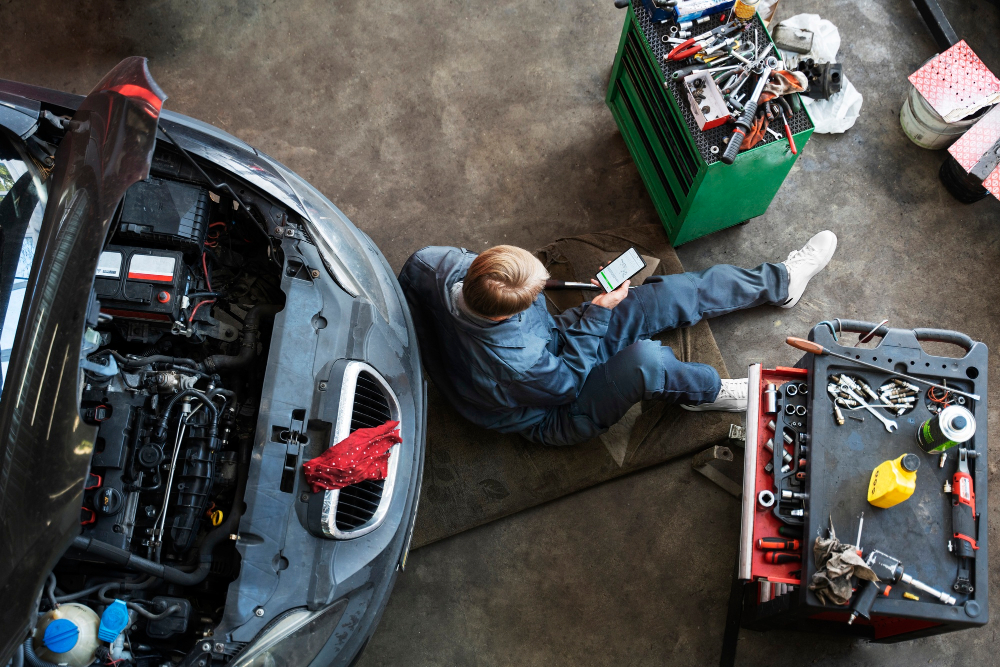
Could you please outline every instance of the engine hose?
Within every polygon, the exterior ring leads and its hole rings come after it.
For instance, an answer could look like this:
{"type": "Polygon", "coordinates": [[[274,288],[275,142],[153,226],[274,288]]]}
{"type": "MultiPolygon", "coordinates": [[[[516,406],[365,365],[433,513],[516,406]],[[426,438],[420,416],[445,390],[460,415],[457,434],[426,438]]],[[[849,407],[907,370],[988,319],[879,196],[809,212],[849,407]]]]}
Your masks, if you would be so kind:
{"type": "MultiPolygon", "coordinates": [[[[159,620],[165,618],[182,609],[182,606],[178,604],[171,605],[159,613],[155,613],[151,612],[135,602],[131,601],[125,601],[126,606],[140,615],[149,620],[159,620]]],[[[119,587],[121,584],[112,583],[103,585],[98,593],[98,599],[105,604],[112,604],[117,598],[108,597],[107,593],[113,588],[119,587]]],[[[150,581],[156,580],[154,576],[150,581]]]]}
{"type": "Polygon", "coordinates": [[[56,601],[60,604],[77,600],[88,596],[98,592],[106,586],[110,584],[118,586],[119,590],[127,591],[147,589],[158,582],[158,578],[150,576],[140,580],[124,581],[106,581],[76,592],[56,597],[56,601]]]}
{"type": "Polygon", "coordinates": [[[207,357],[199,366],[209,372],[227,371],[242,367],[256,357],[256,345],[258,340],[260,320],[264,315],[274,315],[281,311],[282,307],[275,305],[256,305],[249,310],[243,322],[242,345],[239,353],[235,355],[218,354],[207,357]]]}
{"type": "Polygon", "coordinates": [[[29,639],[23,643],[24,662],[31,667],[58,667],[57,665],[41,659],[36,654],[32,645],[32,639],[29,639]]]}
{"type": "Polygon", "coordinates": [[[55,590],[57,583],[56,575],[51,571],[48,576],[48,580],[45,588],[45,592],[48,600],[53,609],[57,608],[58,604],[55,594],[55,590]]]}
{"type": "Polygon", "coordinates": [[[166,355],[153,355],[131,359],[123,355],[116,351],[112,350],[110,354],[125,368],[138,368],[156,363],[164,363],[196,368],[200,365],[192,359],[168,356],[166,355]]]}
{"type": "Polygon", "coordinates": [[[170,583],[189,586],[202,582],[209,573],[211,557],[209,552],[208,562],[202,562],[193,572],[185,572],[176,568],[154,562],[136,555],[126,550],[81,535],[74,539],[72,546],[88,554],[104,561],[161,578],[170,583]]]}
{"type": "Polygon", "coordinates": [[[158,419],[153,437],[155,441],[161,443],[166,440],[169,418],[172,411],[176,404],[186,397],[192,397],[198,399],[206,408],[210,414],[209,436],[213,438],[216,436],[219,417],[219,412],[216,406],[207,395],[200,391],[193,389],[186,389],[175,394],[167,404],[162,415],[158,419]]]}

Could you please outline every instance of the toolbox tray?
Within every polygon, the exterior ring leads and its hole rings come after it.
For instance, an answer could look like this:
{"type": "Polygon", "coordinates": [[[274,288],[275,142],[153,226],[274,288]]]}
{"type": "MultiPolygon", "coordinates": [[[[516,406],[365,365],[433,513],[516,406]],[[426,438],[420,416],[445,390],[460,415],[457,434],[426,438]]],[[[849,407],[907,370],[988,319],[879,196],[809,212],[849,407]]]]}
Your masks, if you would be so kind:
{"type": "MultiPolygon", "coordinates": [[[[669,77],[673,72],[691,64],[690,60],[676,61],[665,61],[664,56],[670,52],[674,45],[662,41],[666,37],[670,37],[669,28],[672,22],[657,23],[653,21],[649,12],[643,6],[634,6],[635,14],[648,45],[665,78],[665,87],[671,94],[686,123],[689,133],[706,165],[718,161],[725,149],[723,141],[733,134],[734,124],[729,123],[703,131],[699,128],[693,113],[682,81],[674,81],[669,77]],[[718,153],[711,153],[712,146],[718,146],[718,153]]],[[[789,120],[789,127],[794,135],[814,127],[805,107],[801,105],[799,111],[794,111],[789,120]]],[[[748,34],[762,47],[772,42],[770,36],[756,12],[748,34]]],[[[771,127],[783,138],[779,139],[766,132],[763,139],[749,151],[774,142],[787,142],[783,127],[771,122],[771,127]]],[[[691,31],[697,35],[719,25],[719,16],[728,15],[728,11],[721,14],[712,15],[712,20],[701,26],[694,26],[691,31]]],[[[780,60],[781,56],[775,46],[770,55],[774,55],[780,60]]]]}
{"type": "MultiPolygon", "coordinates": [[[[882,341],[874,348],[845,347],[834,340],[832,328],[822,324],[814,327],[808,338],[831,350],[886,368],[883,373],[828,355],[809,355],[803,360],[811,372],[813,389],[809,394],[810,473],[807,478],[808,493],[806,542],[803,546],[805,583],[816,570],[811,542],[818,535],[826,536],[831,515],[839,540],[852,544],[856,539],[859,515],[865,512],[861,544],[865,557],[876,549],[899,559],[910,576],[958,598],[957,605],[946,605],[919,590],[920,601],[901,599],[907,585],[893,586],[889,597],[879,596],[873,610],[873,623],[878,624],[877,616],[916,619],[944,624],[983,625],[988,622],[987,469],[987,392],[988,348],[958,332],[930,329],[901,330],[858,321],[838,320],[841,330],[863,334],[873,331],[882,341]],[[969,461],[976,497],[978,553],[972,568],[974,593],[964,596],[953,590],[959,561],[946,547],[952,536],[952,494],[943,492],[944,481],[950,481],[956,471],[957,447],[950,449],[945,467],[938,468],[939,454],[925,454],[916,442],[917,427],[932,416],[925,404],[926,387],[922,387],[914,410],[902,416],[886,415],[898,422],[898,429],[892,433],[865,409],[854,414],[866,416],[863,423],[848,418],[842,427],[834,421],[832,399],[825,389],[829,375],[844,372],[863,377],[875,389],[894,376],[890,370],[941,383],[981,396],[981,400],[965,402],[977,421],[976,435],[965,447],[976,450],[978,458],[969,461]],[[867,503],[867,488],[875,466],[906,453],[915,453],[921,458],[914,494],[907,500],[886,510],[867,503]],[[920,340],[955,344],[967,352],[961,358],[933,356],[922,349],[920,340]]],[[[838,611],[835,607],[823,606],[806,585],[799,590],[799,602],[818,610],[838,611]]]]}

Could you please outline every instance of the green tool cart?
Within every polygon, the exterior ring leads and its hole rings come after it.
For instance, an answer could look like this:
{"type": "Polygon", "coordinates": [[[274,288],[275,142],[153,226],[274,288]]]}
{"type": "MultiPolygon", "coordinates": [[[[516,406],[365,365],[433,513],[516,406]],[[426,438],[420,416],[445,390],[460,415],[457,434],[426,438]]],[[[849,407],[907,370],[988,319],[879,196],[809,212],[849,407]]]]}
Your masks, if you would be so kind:
{"type": "MultiPolygon", "coordinates": [[[[655,206],[672,244],[676,246],[764,214],[798,156],[790,151],[782,126],[773,127],[782,139],[765,132],[765,139],[754,148],[740,153],[732,165],[725,165],[719,159],[733,130],[731,123],[702,132],[697,125],[680,82],[668,81],[668,74],[686,64],[662,60],[672,45],[665,43],[667,24],[652,23],[646,9],[633,1],[629,7],[607,94],[606,100],[655,206]]],[[[797,149],[801,151],[813,131],[813,124],[803,104],[793,104],[794,112],[789,122],[797,149]]],[[[771,40],[757,16],[749,34],[758,41],[771,40]]]]}

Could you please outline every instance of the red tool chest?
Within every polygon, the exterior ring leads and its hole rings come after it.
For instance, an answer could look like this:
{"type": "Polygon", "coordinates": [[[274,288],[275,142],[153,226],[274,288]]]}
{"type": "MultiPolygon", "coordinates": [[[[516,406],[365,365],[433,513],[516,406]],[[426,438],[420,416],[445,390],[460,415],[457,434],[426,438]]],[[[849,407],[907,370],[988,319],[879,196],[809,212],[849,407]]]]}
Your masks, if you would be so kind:
{"type": "Polygon", "coordinates": [[[735,637],[739,627],[757,630],[781,628],[853,635],[880,642],[895,642],[983,625],[988,621],[987,474],[986,371],[988,363],[986,346],[956,332],[928,329],[903,330],[840,319],[835,326],[817,325],[808,337],[831,351],[879,366],[883,370],[864,368],[832,356],[806,354],[794,368],[750,366],[740,548],[723,656],[735,654],[735,637]],[[970,463],[975,487],[979,551],[972,565],[973,591],[963,594],[953,590],[959,560],[947,548],[952,529],[952,495],[941,487],[955,473],[958,447],[951,449],[945,466],[939,466],[938,455],[923,454],[916,442],[916,432],[936,408],[922,397],[906,414],[885,411],[899,426],[889,430],[883,421],[860,409],[838,425],[826,384],[842,373],[856,374],[876,388],[902,372],[982,396],[966,403],[978,423],[974,439],[963,445],[976,453],[970,463]],[[826,537],[831,519],[842,543],[855,543],[860,512],[864,512],[863,557],[878,549],[903,562],[912,577],[955,597],[950,605],[905,584],[893,585],[889,594],[878,596],[869,621],[861,616],[848,626],[850,606],[824,605],[807,586],[816,568],[812,549],[816,536],[826,537]],[[872,470],[878,463],[913,451],[922,457],[914,496],[894,507],[883,509],[868,504],[866,492],[872,470]],[[756,544],[761,537],[778,537],[781,525],[801,529],[801,561],[779,564],[766,563],[756,544]],[[799,422],[777,419],[778,435],[768,425],[776,416],[765,412],[765,389],[770,382],[779,390],[778,415],[789,402],[786,386],[796,385],[799,422]],[[929,355],[920,342],[957,344],[966,354],[958,357],[929,355]],[[764,466],[781,464],[781,454],[765,446],[769,439],[789,453],[791,460],[780,482],[764,466]],[[881,340],[875,347],[854,347],[844,340],[850,332],[872,333],[881,340]],[[776,512],[781,499],[775,483],[800,495],[776,512]],[[764,490],[778,494],[774,507],[762,507],[757,495],[764,490]],[[790,444],[780,436],[788,424],[800,427],[790,444]],[[789,488],[787,481],[797,473],[801,473],[789,488]]]}

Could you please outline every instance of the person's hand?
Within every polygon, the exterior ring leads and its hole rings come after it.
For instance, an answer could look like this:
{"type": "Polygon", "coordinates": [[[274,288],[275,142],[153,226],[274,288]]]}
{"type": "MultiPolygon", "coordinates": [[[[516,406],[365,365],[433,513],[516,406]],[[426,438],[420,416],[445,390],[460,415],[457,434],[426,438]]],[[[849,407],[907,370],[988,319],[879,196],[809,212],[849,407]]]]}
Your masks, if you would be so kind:
{"type": "MultiPolygon", "coordinates": [[[[591,300],[593,304],[599,306],[606,308],[610,310],[614,308],[628,296],[629,290],[630,280],[625,280],[620,286],[610,293],[603,293],[591,300]]],[[[592,282],[600,286],[593,278],[592,282]]]]}

